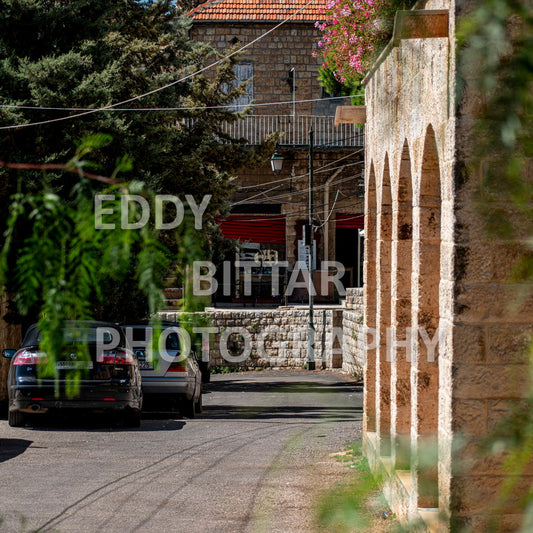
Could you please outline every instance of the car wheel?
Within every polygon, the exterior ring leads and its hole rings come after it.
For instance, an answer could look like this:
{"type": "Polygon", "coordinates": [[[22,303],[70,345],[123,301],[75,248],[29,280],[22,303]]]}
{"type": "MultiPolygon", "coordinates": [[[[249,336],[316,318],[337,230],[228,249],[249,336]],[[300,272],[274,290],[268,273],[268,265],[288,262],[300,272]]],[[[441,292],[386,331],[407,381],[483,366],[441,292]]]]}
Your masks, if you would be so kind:
{"type": "Polygon", "coordinates": [[[203,406],[202,395],[201,393],[195,405],[195,409],[197,413],[201,413],[203,409],[203,406]]]}
{"type": "Polygon", "coordinates": [[[196,407],[197,403],[195,402],[193,397],[193,399],[189,400],[184,400],[181,405],[180,408],[181,414],[185,417],[191,419],[195,418],[196,414],[196,407]]]}
{"type": "Polygon", "coordinates": [[[141,411],[139,410],[134,410],[127,412],[124,417],[124,423],[125,427],[137,428],[140,427],[141,423],[141,411]]]}
{"type": "Polygon", "coordinates": [[[8,422],[9,426],[14,427],[23,427],[25,424],[26,419],[25,414],[19,411],[9,411],[8,416],[8,422]]]}

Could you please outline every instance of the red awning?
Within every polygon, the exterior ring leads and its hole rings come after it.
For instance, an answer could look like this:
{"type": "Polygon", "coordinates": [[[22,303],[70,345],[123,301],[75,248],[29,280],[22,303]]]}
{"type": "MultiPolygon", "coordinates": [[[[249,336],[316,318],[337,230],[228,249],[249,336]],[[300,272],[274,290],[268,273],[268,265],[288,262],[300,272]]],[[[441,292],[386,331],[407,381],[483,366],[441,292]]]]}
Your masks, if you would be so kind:
{"type": "Polygon", "coordinates": [[[364,229],[364,214],[354,214],[336,213],[336,228],[341,229],[364,229]]]}
{"type": "Polygon", "coordinates": [[[249,216],[229,215],[228,217],[222,218],[217,220],[224,237],[241,241],[248,241],[257,243],[274,244],[285,244],[285,217],[279,216],[269,217],[264,215],[258,216],[249,216]]]}

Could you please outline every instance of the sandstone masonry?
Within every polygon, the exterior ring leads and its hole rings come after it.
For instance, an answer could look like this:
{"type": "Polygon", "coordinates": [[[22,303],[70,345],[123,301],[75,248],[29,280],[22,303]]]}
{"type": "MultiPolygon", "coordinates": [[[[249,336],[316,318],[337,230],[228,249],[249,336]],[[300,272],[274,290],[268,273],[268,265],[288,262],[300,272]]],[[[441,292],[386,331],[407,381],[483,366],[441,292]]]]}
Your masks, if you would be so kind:
{"type": "MultiPolygon", "coordinates": [[[[433,531],[460,530],[485,531],[487,515],[496,500],[506,475],[503,456],[479,455],[476,447],[524,396],[528,382],[528,361],[526,350],[533,324],[533,298],[526,296],[512,312],[510,305],[516,293],[526,294],[526,288],[510,282],[508,274],[522,246],[496,242],[487,235],[475,203],[479,176],[466,170],[473,148],[469,139],[477,97],[466,79],[466,90],[461,100],[456,102],[456,19],[467,5],[449,0],[431,0],[415,5],[420,14],[430,10],[448,11],[448,38],[405,39],[390,44],[366,79],[366,167],[364,324],[377,331],[377,346],[368,351],[365,367],[364,449],[374,470],[383,472],[387,499],[399,517],[406,520],[424,518],[433,531]],[[433,359],[418,332],[419,328],[432,339],[439,332],[438,353],[433,359]],[[459,437],[467,444],[454,452],[452,445],[459,437]],[[407,327],[416,333],[406,337],[407,327]]],[[[517,530],[521,518],[510,503],[499,518],[502,531],[517,530]]],[[[533,483],[529,467],[518,481],[517,496],[533,483]]]]}
{"type": "MultiPolygon", "coordinates": [[[[309,312],[305,307],[293,306],[273,309],[209,309],[199,315],[216,331],[209,336],[209,359],[212,366],[231,366],[246,369],[252,369],[260,367],[282,368],[301,367],[307,363],[308,343],[307,327],[309,312]],[[250,355],[243,360],[237,360],[245,350],[242,335],[250,341],[250,355]]],[[[350,303],[350,309],[339,306],[330,307],[324,306],[315,307],[313,317],[316,334],[315,341],[315,360],[317,368],[338,369],[361,376],[364,355],[359,342],[356,353],[347,347],[354,342],[355,332],[359,333],[362,327],[361,291],[354,290],[359,293],[359,298],[350,303]],[[348,322],[342,318],[347,312],[349,317],[348,322]]],[[[175,312],[163,312],[159,314],[163,320],[180,321],[182,314],[175,312]]]]}

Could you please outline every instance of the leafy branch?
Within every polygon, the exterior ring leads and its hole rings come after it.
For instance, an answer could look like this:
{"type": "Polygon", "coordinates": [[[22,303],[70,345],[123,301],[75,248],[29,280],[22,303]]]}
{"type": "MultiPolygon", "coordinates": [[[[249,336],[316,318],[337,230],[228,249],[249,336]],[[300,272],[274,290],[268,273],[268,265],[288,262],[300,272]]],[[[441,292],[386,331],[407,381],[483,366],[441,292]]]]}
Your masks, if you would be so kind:
{"type": "MultiPolygon", "coordinates": [[[[94,318],[94,304],[105,299],[107,295],[102,289],[105,281],[125,279],[133,273],[131,281],[145,294],[151,315],[159,310],[163,301],[162,281],[169,265],[168,251],[159,241],[156,230],[148,224],[139,230],[121,228],[120,193],[143,195],[149,199],[154,195],[139,181],[117,182],[117,175],[130,168],[127,158],[121,158],[113,177],[105,179],[112,185],[100,191],[94,189],[93,183],[83,168],[93,166],[84,157],[110,140],[106,135],[89,136],[80,143],[75,157],[60,169],[69,172],[75,169],[81,177],[64,199],[45,184],[41,191],[22,193],[20,189],[11,199],[4,244],[0,252],[0,284],[9,286],[16,295],[15,300],[19,313],[29,315],[33,309],[38,309],[38,321],[42,336],[42,345],[50,359],[47,368],[49,377],[55,373],[53,365],[63,346],[63,325],[66,320],[86,320],[94,318]],[[102,230],[95,225],[94,196],[96,192],[114,196],[112,212],[108,216],[113,229],[102,230]]],[[[140,217],[139,208],[135,203],[129,215],[136,220],[140,217]]]]}

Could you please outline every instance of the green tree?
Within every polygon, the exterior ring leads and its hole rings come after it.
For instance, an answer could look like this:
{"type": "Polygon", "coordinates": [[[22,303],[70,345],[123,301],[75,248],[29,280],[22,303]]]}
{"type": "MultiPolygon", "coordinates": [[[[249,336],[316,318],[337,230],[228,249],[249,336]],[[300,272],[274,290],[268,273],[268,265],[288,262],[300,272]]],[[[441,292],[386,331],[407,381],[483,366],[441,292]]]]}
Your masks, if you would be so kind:
{"type": "MultiPolygon", "coordinates": [[[[78,180],[50,167],[55,164],[60,165],[74,157],[77,141],[97,133],[105,134],[111,141],[92,146],[91,163],[103,176],[111,176],[125,153],[131,157],[132,178],[145,183],[152,192],[184,196],[190,193],[199,204],[204,195],[212,195],[203,220],[204,226],[199,236],[217,232],[214,217],[225,210],[231,190],[231,174],[240,167],[256,160],[257,154],[247,148],[244,140],[232,140],[221,131],[221,122],[236,119],[237,115],[224,109],[243,89],[222,90],[233,78],[234,58],[220,63],[209,78],[199,75],[179,83],[175,82],[196,71],[212,52],[207,46],[188,39],[189,21],[170,0],[106,2],[102,0],[54,1],[0,0],[0,127],[0,160],[49,166],[45,175],[39,170],[25,170],[23,176],[16,169],[0,168],[0,200],[4,206],[15,192],[37,194],[45,190],[65,199],[69,199],[78,180]],[[86,109],[95,110],[124,100],[116,109],[86,113],[86,109]],[[177,108],[188,110],[142,111],[147,108],[177,108]],[[131,97],[152,93],[139,100],[131,97]]],[[[145,297],[135,300],[126,274],[125,285],[117,289],[117,279],[106,288],[114,297],[94,309],[111,319],[118,309],[128,309],[138,317],[141,309],[147,309],[145,297]]],[[[178,252],[176,232],[157,236],[174,258],[178,252]]],[[[7,278],[14,292],[18,292],[17,279],[7,278]]],[[[18,239],[22,242],[29,232],[19,229],[18,239]]],[[[208,237],[201,248],[208,255],[210,244],[208,237]]],[[[0,229],[5,227],[6,210],[0,216],[0,229]]],[[[103,188],[92,183],[95,192],[103,188]]],[[[16,258],[12,256],[9,265],[13,266],[16,258]]]]}

